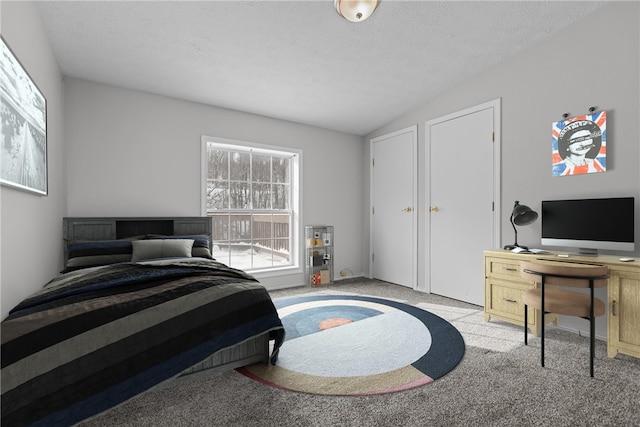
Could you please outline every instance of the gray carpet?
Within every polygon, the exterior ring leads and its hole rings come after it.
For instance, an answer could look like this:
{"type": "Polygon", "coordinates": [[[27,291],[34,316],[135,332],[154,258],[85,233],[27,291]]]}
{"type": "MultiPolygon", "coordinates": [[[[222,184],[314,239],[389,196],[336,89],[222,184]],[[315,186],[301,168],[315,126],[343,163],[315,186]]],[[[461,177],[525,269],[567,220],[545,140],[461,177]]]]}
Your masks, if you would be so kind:
{"type": "MultiPolygon", "coordinates": [[[[539,339],[530,335],[529,346],[524,346],[522,328],[496,321],[484,322],[482,308],[374,280],[351,279],[318,288],[305,287],[271,292],[274,299],[314,292],[337,293],[344,292],[394,299],[429,310],[455,325],[464,337],[467,348],[464,359],[451,373],[429,385],[397,393],[359,397],[339,397],[304,394],[276,389],[251,380],[233,371],[218,375],[201,377],[165,389],[148,392],[86,422],[81,426],[434,426],[640,426],[640,359],[622,355],[612,359],[607,357],[605,342],[596,340],[595,379],[589,376],[589,339],[547,326],[546,368],[539,367],[539,339]]],[[[603,316],[597,322],[607,321],[603,316]]]]}

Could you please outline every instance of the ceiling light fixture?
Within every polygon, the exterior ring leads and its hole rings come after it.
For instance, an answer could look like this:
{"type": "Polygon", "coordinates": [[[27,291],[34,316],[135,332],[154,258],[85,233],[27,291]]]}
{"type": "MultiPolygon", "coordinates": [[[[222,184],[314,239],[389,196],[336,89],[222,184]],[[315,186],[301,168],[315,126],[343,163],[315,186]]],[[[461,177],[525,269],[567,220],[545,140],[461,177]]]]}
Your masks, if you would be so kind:
{"type": "Polygon", "coordinates": [[[337,11],[344,18],[351,22],[362,22],[371,16],[379,4],[379,0],[334,0],[334,4],[337,11]]]}

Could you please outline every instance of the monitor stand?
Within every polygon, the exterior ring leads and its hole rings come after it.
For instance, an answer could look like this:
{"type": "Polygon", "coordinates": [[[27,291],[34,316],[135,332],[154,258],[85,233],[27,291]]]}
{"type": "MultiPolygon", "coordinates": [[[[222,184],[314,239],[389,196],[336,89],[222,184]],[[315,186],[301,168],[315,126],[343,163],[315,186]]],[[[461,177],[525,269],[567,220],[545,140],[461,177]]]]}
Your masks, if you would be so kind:
{"type": "Polygon", "coordinates": [[[597,257],[598,255],[598,251],[597,249],[585,248],[579,248],[578,251],[578,255],[581,256],[597,257]]]}

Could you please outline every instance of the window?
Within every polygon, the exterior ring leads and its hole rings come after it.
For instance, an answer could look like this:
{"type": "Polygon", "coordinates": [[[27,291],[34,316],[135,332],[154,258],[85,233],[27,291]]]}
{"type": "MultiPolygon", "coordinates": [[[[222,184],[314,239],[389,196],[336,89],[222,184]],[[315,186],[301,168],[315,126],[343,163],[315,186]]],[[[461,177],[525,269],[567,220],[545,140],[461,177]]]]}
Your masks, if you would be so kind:
{"type": "Polygon", "coordinates": [[[212,217],[213,254],[216,259],[232,267],[247,271],[268,270],[296,266],[296,248],[298,197],[298,176],[300,153],[272,147],[208,137],[203,137],[203,172],[204,190],[203,203],[205,214],[212,217]]]}

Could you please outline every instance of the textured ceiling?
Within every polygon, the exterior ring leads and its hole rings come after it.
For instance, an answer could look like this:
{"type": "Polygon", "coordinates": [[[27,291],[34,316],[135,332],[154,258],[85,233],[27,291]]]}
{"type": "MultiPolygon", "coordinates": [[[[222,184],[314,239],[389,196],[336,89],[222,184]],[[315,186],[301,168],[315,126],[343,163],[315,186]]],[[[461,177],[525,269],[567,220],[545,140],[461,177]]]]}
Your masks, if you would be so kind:
{"type": "Polygon", "coordinates": [[[69,76],[360,135],[364,135],[421,105],[467,78],[500,62],[601,6],[604,2],[584,1],[406,1],[384,0],[370,19],[362,23],[350,23],[337,15],[332,0],[318,1],[69,1],[47,1],[39,3],[41,14],[63,73],[69,76]]]}

